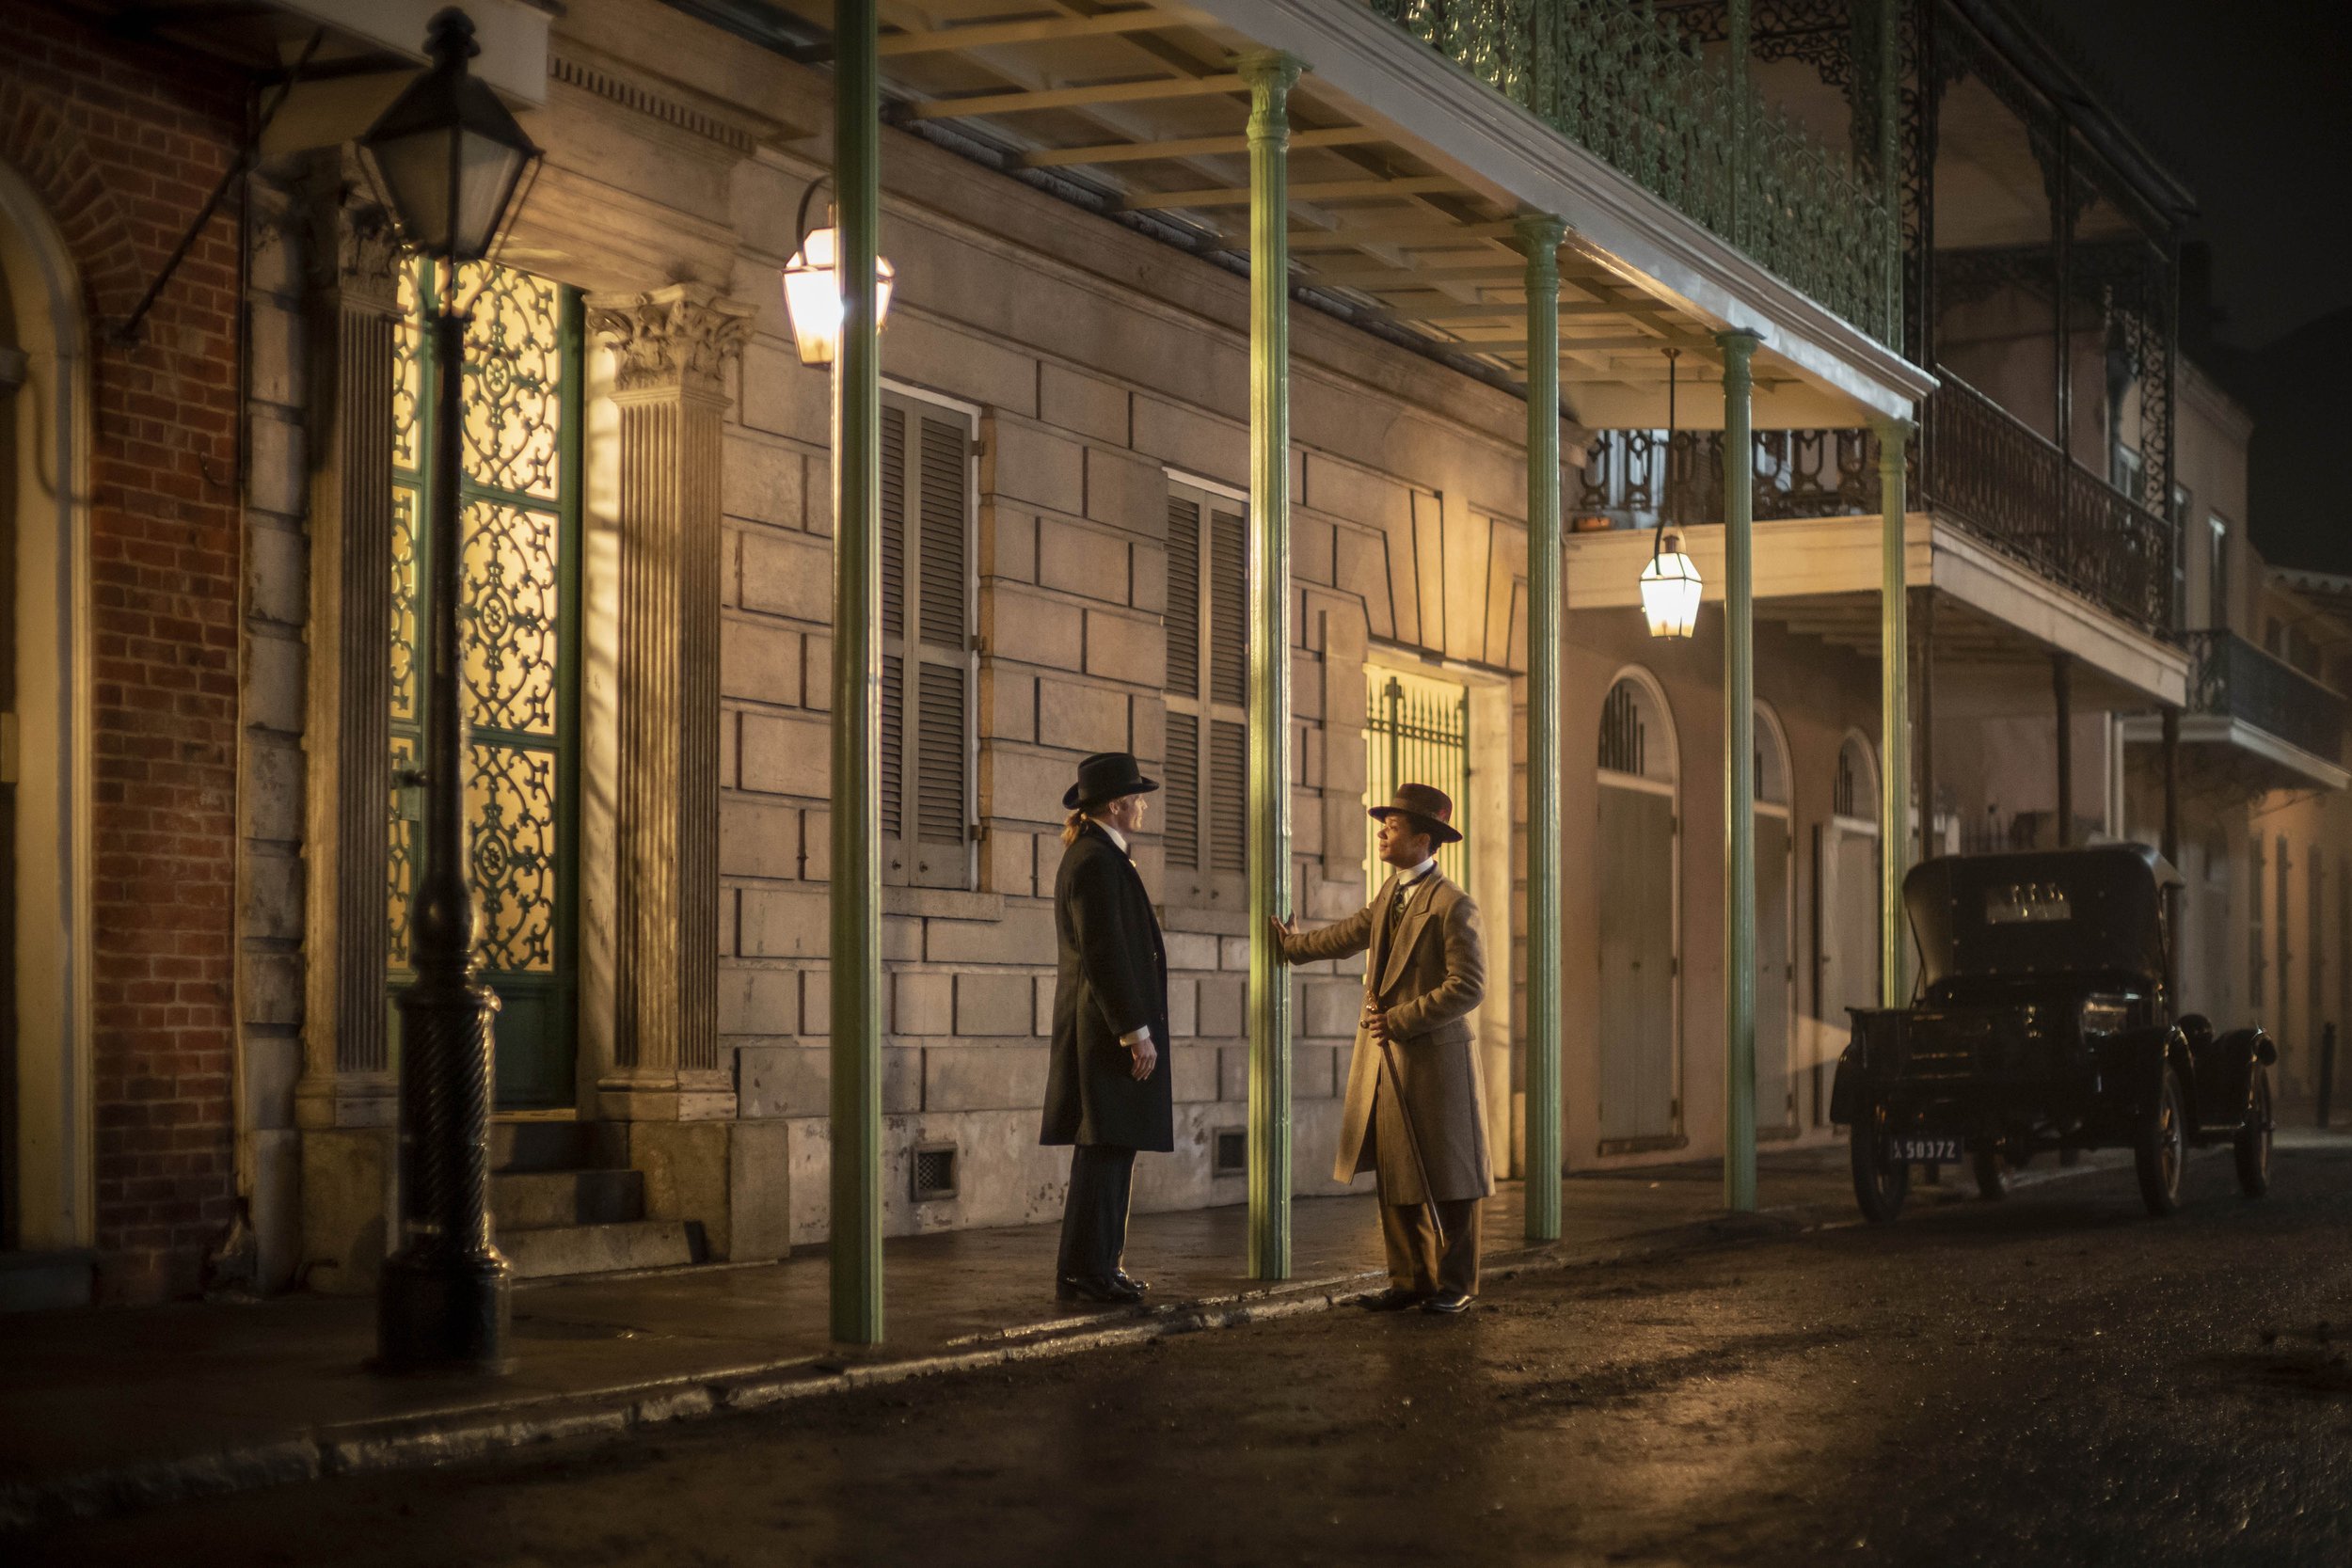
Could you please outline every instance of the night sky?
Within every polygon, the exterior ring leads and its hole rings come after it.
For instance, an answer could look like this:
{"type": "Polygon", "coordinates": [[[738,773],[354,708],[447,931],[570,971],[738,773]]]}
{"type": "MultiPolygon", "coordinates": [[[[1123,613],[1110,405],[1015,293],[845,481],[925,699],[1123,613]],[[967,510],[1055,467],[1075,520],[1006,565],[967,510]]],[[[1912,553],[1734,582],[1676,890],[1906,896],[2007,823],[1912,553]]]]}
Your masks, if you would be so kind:
{"type": "Polygon", "coordinates": [[[2340,454],[2352,410],[2352,4],[2344,0],[2039,0],[2081,46],[2129,127],[2195,194],[2201,216],[2186,237],[2211,245],[2216,345],[2200,357],[2257,417],[2252,530],[2257,545],[2277,563],[2352,573],[2352,507],[2344,500],[2340,454]]]}

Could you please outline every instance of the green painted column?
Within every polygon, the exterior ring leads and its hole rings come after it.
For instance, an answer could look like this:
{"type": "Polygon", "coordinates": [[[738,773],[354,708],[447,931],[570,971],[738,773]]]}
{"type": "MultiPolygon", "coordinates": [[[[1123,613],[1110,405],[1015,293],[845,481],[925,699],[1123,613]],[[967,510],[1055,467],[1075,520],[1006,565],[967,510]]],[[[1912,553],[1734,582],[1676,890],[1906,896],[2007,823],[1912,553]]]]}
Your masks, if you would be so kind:
{"type": "Polygon", "coordinates": [[[1291,978],[1270,942],[1269,922],[1290,916],[1292,829],[1290,784],[1291,678],[1287,183],[1287,95],[1302,71],[1298,60],[1279,54],[1258,54],[1240,63],[1251,98],[1248,128],[1250,171],[1250,344],[1251,348],[1248,863],[1250,946],[1248,1007],[1249,1062],[1248,1162],[1249,1276],[1258,1279],[1287,1279],[1291,1271],[1291,978]]]}
{"type": "Polygon", "coordinates": [[[1526,254],[1528,531],[1529,546],[1527,1037],[1525,1085],[1525,1235],[1531,1241],[1556,1241],[1561,1231],[1562,1114],[1561,864],[1561,631],[1562,580],[1558,258],[1565,227],[1557,216],[1521,216],[1517,230],[1526,254]]]}
{"type": "Polygon", "coordinates": [[[881,696],[880,590],[881,412],[875,271],[877,250],[879,106],[876,0],[839,0],[834,15],[835,190],[843,316],[834,380],[834,644],[832,692],[830,944],[831,1325],[834,1338],[850,1343],[877,1344],[883,1337],[882,1295],[880,728],[881,696]]]}
{"type": "Polygon", "coordinates": [[[1753,1212],[1756,1206],[1756,873],[1754,851],[1753,541],[1753,447],[1751,419],[1751,359],[1760,341],[1754,333],[1736,329],[1716,335],[1724,354],[1724,459],[1725,929],[1724,961],[1725,1093],[1724,1177],[1725,1208],[1734,1212],[1753,1212]]]}
{"type": "Polygon", "coordinates": [[[1881,799],[1879,804],[1881,867],[1881,1005],[1891,1007],[1903,1006],[1908,993],[1908,956],[1901,892],[1910,859],[1911,758],[1908,602],[1906,573],[1906,448],[1911,427],[1907,421],[1881,419],[1872,424],[1878,439],[1882,491],[1881,721],[1881,799]]]}

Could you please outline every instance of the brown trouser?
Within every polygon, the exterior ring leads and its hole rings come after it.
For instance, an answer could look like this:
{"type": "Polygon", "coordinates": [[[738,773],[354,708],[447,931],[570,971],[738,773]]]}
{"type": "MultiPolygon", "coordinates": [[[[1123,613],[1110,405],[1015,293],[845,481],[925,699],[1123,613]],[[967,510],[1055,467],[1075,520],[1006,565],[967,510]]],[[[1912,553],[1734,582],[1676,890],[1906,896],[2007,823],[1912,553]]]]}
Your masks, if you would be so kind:
{"type": "Polygon", "coordinates": [[[1391,1285],[1423,1294],[1454,1290],[1473,1297],[1478,1293],[1482,1201],[1478,1199],[1440,1201],[1434,1205],[1444,1232],[1444,1245],[1440,1245],[1426,1204],[1392,1204],[1387,1180],[1381,1180],[1381,1217],[1391,1285]]]}

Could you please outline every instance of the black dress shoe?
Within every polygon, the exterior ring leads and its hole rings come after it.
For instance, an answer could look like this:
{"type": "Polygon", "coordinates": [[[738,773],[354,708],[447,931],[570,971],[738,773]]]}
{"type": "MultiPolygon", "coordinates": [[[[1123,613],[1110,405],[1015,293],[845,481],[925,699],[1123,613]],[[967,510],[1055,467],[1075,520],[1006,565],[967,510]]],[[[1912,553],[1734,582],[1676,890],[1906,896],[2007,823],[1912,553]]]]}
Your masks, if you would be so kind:
{"type": "Polygon", "coordinates": [[[1060,1276],[1057,1286],[1057,1299],[1063,1302],[1082,1301],[1109,1305],[1130,1305],[1141,1300],[1141,1291],[1124,1285],[1119,1279],[1095,1276],[1060,1276]]]}
{"type": "Polygon", "coordinates": [[[1392,1312],[1405,1310],[1422,1303],[1426,1299],[1422,1292],[1406,1288],[1391,1287],[1360,1299],[1359,1305],[1368,1311],[1380,1312],[1392,1312]]]}
{"type": "Polygon", "coordinates": [[[1113,1276],[1118,1284],[1139,1294],[1150,1290],[1150,1283],[1132,1277],[1122,1268],[1113,1276]]]}
{"type": "Polygon", "coordinates": [[[1434,1314],[1451,1315],[1462,1313],[1470,1307],[1473,1298],[1464,1291],[1443,1291],[1422,1301],[1421,1310],[1434,1314]]]}

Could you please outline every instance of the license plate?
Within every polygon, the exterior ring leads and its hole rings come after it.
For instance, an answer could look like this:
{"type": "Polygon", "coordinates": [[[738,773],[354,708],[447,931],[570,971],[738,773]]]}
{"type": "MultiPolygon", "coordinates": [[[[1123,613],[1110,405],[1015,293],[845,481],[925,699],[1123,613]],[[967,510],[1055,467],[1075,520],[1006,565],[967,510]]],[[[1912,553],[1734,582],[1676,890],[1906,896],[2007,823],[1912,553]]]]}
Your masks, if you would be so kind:
{"type": "Polygon", "coordinates": [[[1889,1139],[1889,1157],[1896,1162],[1927,1164],[1958,1163],[1963,1159],[1963,1139],[1957,1136],[1895,1135],[1889,1139]]]}

